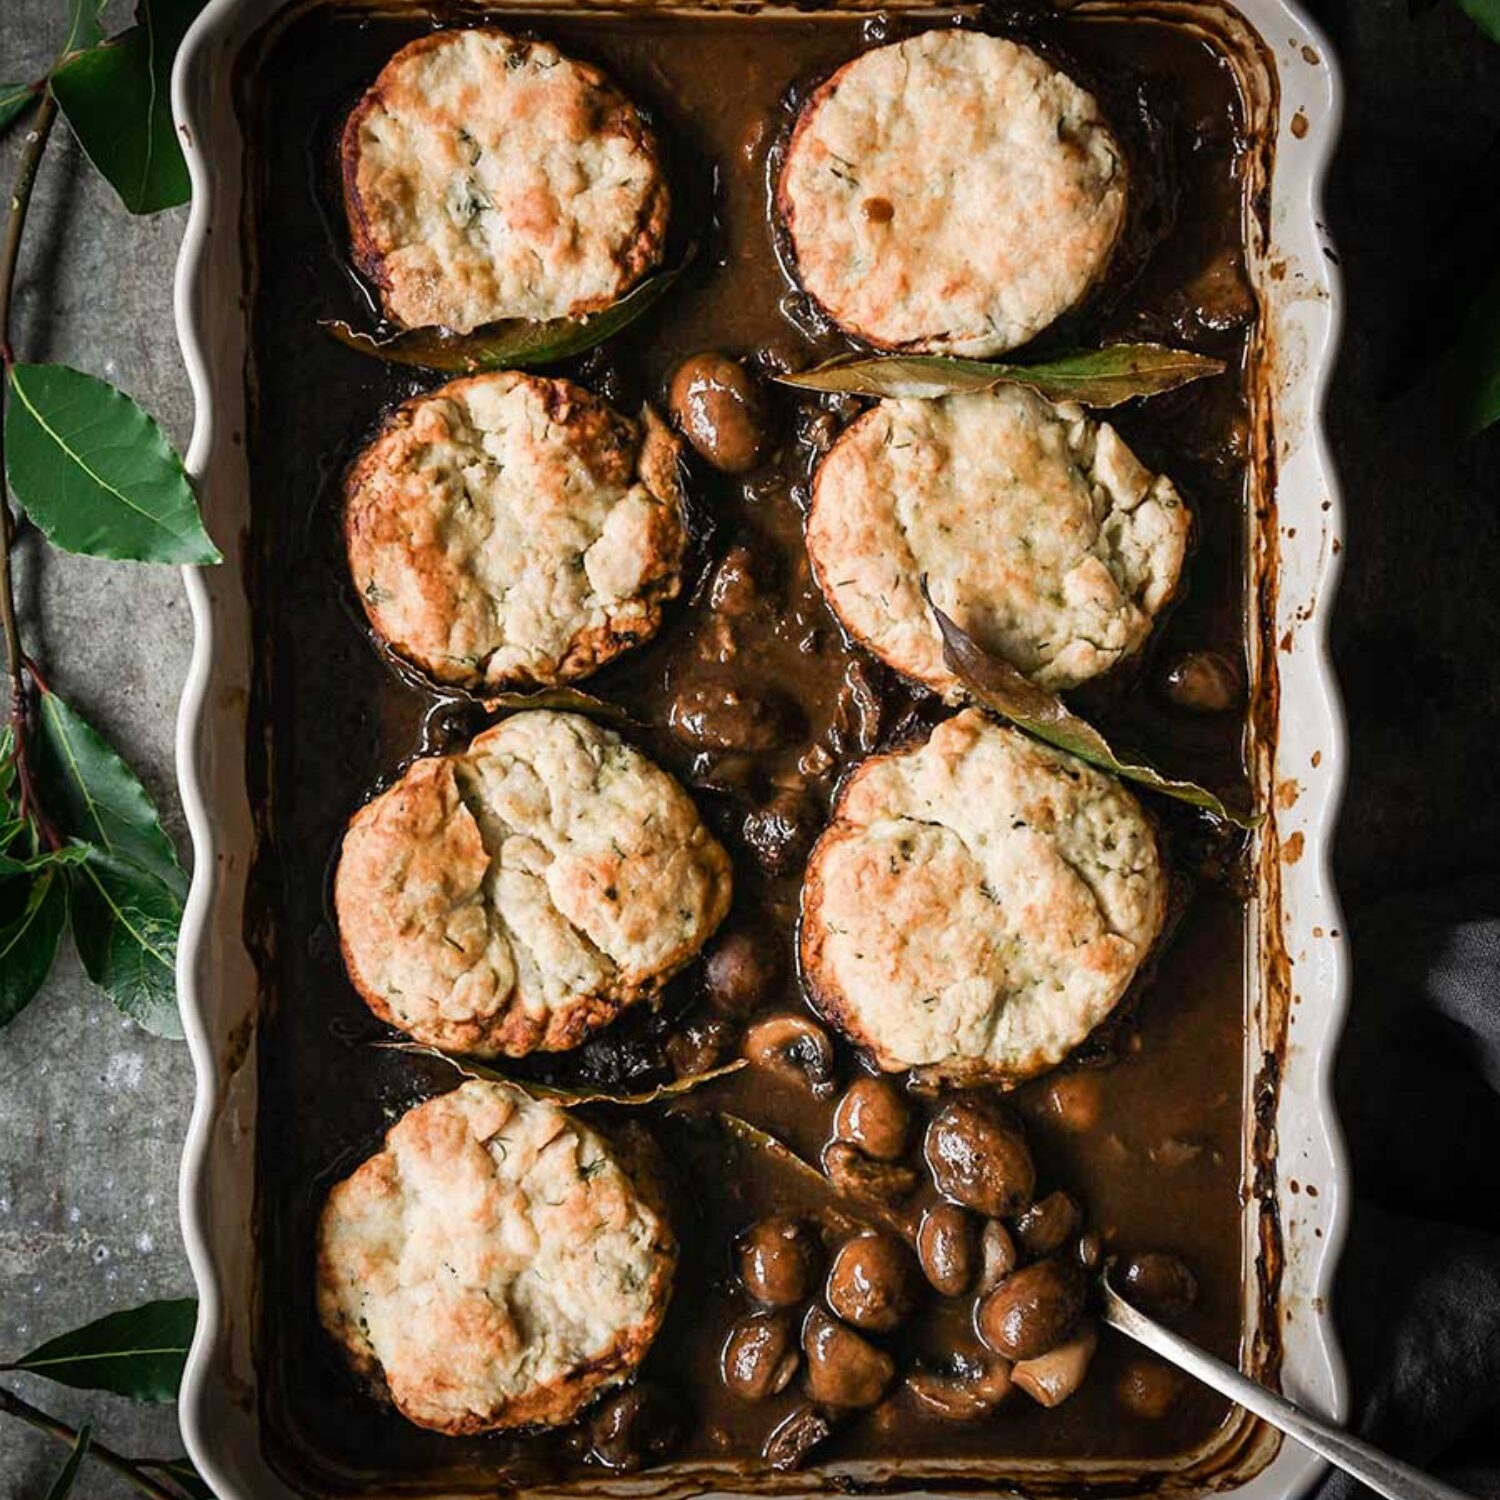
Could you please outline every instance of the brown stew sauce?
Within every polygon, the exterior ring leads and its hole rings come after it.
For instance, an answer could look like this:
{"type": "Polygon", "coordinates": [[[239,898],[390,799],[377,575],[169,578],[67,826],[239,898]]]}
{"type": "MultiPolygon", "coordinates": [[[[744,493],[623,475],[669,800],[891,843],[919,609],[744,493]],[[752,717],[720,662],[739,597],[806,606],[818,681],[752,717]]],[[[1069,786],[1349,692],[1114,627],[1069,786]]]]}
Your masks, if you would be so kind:
{"type": "MultiPolygon", "coordinates": [[[[331,913],[329,879],[345,819],[416,756],[460,745],[488,720],[481,704],[433,689],[371,640],[342,555],[338,489],[342,471],[390,405],[439,381],[350,353],[317,327],[320,319],[375,317],[348,266],[334,155],[342,117],[391,52],[433,22],[327,5],[274,22],[236,82],[249,145],[253,319],[250,590],[257,646],[249,779],[262,833],[246,921],[262,974],[258,1204],[262,1272],[258,1345],[266,1452],[304,1490],[502,1488],[588,1477],[584,1431],[452,1440],[412,1427],[358,1384],[319,1327],[313,1300],[313,1229],[326,1188],[368,1154],[400,1111],[457,1080],[446,1064],[369,1045],[389,1038],[346,981],[331,913]]],[[[1096,88],[1136,160],[1134,222],[1112,284],[1049,343],[1154,337],[1226,358],[1231,374],[1112,416],[1142,458],[1175,477],[1198,519],[1183,593],[1142,661],[1074,699],[1114,737],[1176,772],[1242,795],[1243,713],[1194,714],[1173,706],[1166,683],[1185,654],[1211,649],[1243,669],[1247,417],[1242,377],[1254,305],[1241,271],[1241,109],[1228,68],[1203,40],[1153,21],[1090,21],[1014,5],[965,20],[1024,37],[1096,88]]],[[[639,721],[628,735],[684,781],[736,860],[733,928],[780,953],[783,993],[763,1011],[804,1011],[792,955],[801,863],[842,772],[872,750],[918,733],[944,712],[845,642],[812,583],[800,537],[810,468],[858,403],[769,392],[770,456],[740,477],[691,463],[694,552],[689,577],[657,640],[582,685],[639,721]],[[735,727],[735,712],[771,717],[774,745],[750,752],[695,750],[671,726],[697,712],[735,727]]],[[[1078,1198],[1107,1249],[1175,1251],[1195,1269],[1202,1292],[1177,1326],[1233,1361],[1241,1338],[1244,904],[1234,853],[1193,814],[1151,798],[1182,884],[1181,916],[1147,978],[1075,1060],[1013,1094],[1039,1162],[1039,1194],[1061,1186],[1078,1198]]],[[[535,32],[602,66],[651,114],[670,149],[679,254],[694,244],[692,267],[663,303],[616,342],[565,369],[625,409],[664,401],[673,370],[690,353],[723,349],[765,370],[804,365],[852,346],[822,325],[786,274],[767,212],[770,171],[798,97],[848,56],[956,14],[821,14],[490,13],[510,29],[535,32]]],[[[653,1132],[673,1174],[684,1254],[667,1323],[641,1374],[669,1392],[684,1429],[668,1460],[757,1467],[766,1433],[804,1399],[798,1387],[754,1405],[726,1392],[718,1368],[727,1329],[749,1307],[733,1276],[733,1238],[765,1211],[824,1211],[829,1198],[723,1135],[715,1111],[744,1115],[816,1162],[836,1105],[757,1068],[631,1116],[653,1132]]],[[[1027,1457],[1149,1460],[1194,1450],[1227,1418],[1223,1402],[1190,1384],[1153,1420],[1131,1413],[1118,1390],[1139,1357],[1107,1331],[1082,1391],[1051,1411],[1014,1392],[989,1418],[963,1426],[923,1416],[901,1391],[841,1424],[809,1462],[824,1478],[861,1459],[1027,1457]]],[[[577,1052],[516,1065],[516,1076],[637,1087],[670,1077],[709,1014],[700,963],[673,983],[659,1008],[630,1014],[577,1052]]],[[[900,1363],[965,1344],[971,1301],[927,1295],[917,1316],[885,1342],[900,1363]]],[[[840,1084],[859,1076],[859,1060],[839,1044],[840,1084]]],[[[607,1132],[625,1112],[601,1107],[590,1115],[607,1132]]]]}

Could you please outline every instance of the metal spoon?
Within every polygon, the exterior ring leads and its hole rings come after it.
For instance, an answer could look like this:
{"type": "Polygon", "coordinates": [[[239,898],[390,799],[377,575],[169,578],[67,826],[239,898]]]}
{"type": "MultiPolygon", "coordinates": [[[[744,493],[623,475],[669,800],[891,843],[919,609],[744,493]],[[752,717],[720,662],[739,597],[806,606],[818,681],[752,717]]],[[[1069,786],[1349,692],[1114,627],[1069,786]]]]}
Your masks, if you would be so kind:
{"type": "Polygon", "coordinates": [[[1389,1500],[1474,1500],[1469,1495],[1395,1459],[1268,1390],[1140,1312],[1122,1298],[1110,1284],[1108,1268],[1101,1278],[1104,1321],[1280,1430],[1389,1500]]]}

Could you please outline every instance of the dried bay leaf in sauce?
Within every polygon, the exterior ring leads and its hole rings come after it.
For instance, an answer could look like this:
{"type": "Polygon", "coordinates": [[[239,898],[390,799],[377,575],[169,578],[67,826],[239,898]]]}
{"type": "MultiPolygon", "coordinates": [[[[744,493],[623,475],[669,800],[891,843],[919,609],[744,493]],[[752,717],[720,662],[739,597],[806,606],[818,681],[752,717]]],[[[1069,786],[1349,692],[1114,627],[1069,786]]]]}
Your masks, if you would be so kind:
{"type": "Polygon", "coordinates": [[[438,329],[414,329],[383,337],[358,330],[342,320],[324,320],[320,325],[349,349],[392,363],[458,375],[549,365],[585,353],[630,326],[664,296],[686,268],[685,263],[647,279],[610,307],[587,317],[537,321],[518,319],[494,323],[462,336],[438,329]]]}
{"type": "Polygon", "coordinates": [[[987,650],[931,601],[924,579],[923,588],[943,638],[944,662],[976,701],[1036,737],[1099,768],[1200,809],[1244,829],[1253,828],[1260,819],[1231,811],[1217,795],[1193,782],[1166,777],[1148,765],[1119,757],[1099,731],[1069,710],[1058,696],[1035,684],[1013,665],[987,650]]]}
{"type": "Polygon", "coordinates": [[[1095,350],[1074,350],[1035,364],[1013,364],[937,356],[842,356],[804,372],[775,377],[780,383],[805,389],[874,397],[930,399],[990,390],[1002,385],[1022,385],[1053,402],[1074,401],[1095,409],[1111,408],[1133,399],[1161,394],[1205,378],[1225,373],[1224,362],[1192,351],[1151,344],[1121,345],[1095,350]]]}
{"type": "Polygon", "coordinates": [[[643,1107],[686,1095],[718,1079],[737,1072],[748,1065],[743,1057],[696,1074],[686,1075],[641,1091],[622,1092],[600,1087],[553,1085],[511,1075],[481,1060],[453,1055],[425,1044],[412,1042],[378,1042],[375,1046],[441,1060],[469,1078],[505,1084],[518,1088],[538,1099],[545,1100],[566,1108],[603,1104],[627,1107],[643,1107]]]}

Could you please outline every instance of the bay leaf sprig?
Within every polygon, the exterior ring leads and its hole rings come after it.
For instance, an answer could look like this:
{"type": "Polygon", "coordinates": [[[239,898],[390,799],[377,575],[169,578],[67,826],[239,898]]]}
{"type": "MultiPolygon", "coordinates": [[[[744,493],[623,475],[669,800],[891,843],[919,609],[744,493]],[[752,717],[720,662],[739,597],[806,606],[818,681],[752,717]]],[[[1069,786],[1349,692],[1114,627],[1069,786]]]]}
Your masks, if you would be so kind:
{"type": "Polygon", "coordinates": [[[923,590],[942,636],[944,663],[976,701],[1032,735],[1099,768],[1207,812],[1240,828],[1251,829],[1257,820],[1231,810],[1217,795],[1194,782],[1166,777],[1147,764],[1119,756],[1099,731],[1069,710],[1058,696],[1034,683],[1012,664],[984,647],[932,601],[924,579],[923,590]]]}
{"type": "Polygon", "coordinates": [[[1492,41],[1500,42],[1500,0],[1458,0],[1459,6],[1492,41]]]}
{"type": "Polygon", "coordinates": [[[605,1104],[624,1107],[644,1107],[681,1097],[717,1080],[735,1073],[747,1066],[747,1060],[742,1058],[641,1090],[622,1090],[593,1085],[571,1086],[555,1085],[516,1076],[480,1059],[452,1054],[423,1043],[405,1041],[375,1042],[377,1047],[436,1059],[445,1062],[466,1077],[505,1084],[566,1108],[605,1104]]]}
{"type": "Polygon", "coordinates": [[[922,355],[841,356],[804,372],[778,375],[777,382],[802,389],[885,398],[932,399],[993,389],[1002,385],[1022,385],[1055,402],[1074,401],[1096,409],[1112,408],[1133,399],[1158,395],[1225,372],[1224,362],[1189,350],[1146,343],[1111,345],[1100,349],[1070,351],[1036,363],[1007,363],[922,355]]]}
{"type": "MultiPolygon", "coordinates": [[[[0,1364],[0,1374],[23,1373],[82,1391],[100,1392],[141,1402],[164,1403],[176,1400],[196,1322],[198,1304],[192,1299],[171,1299],[113,1312],[82,1327],[56,1336],[16,1359],[0,1364]]],[[[41,1410],[4,1385],[0,1385],[0,1414],[16,1418],[68,1448],[68,1457],[48,1493],[50,1500],[65,1500],[85,1460],[107,1468],[148,1500],[212,1500],[211,1492],[188,1458],[134,1459],[120,1454],[94,1437],[94,1423],[84,1420],[76,1429],[41,1410]]]]}
{"type": "Polygon", "coordinates": [[[14,1360],[0,1366],[0,1372],[23,1371],[73,1388],[106,1392],[143,1402],[169,1402],[175,1399],[196,1322],[197,1305],[193,1299],[170,1299],[110,1313],[80,1328],[52,1338],[14,1360]]]}
{"type": "Polygon", "coordinates": [[[28,756],[20,760],[11,729],[0,743],[0,1027],[27,1007],[45,980],[68,928],[88,976],[122,1011],[155,1035],[181,1036],[174,977],[176,942],[188,882],[148,793],[123,759],[28,661],[28,756]]]}
{"type": "Polygon", "coordinates": [[[176,943],[188,881],[141,780],[98,731],[54,690],[23,644],[10,560],[17,527],[8,507],[12,498],[43,537],[58,547],[95,557],[167,564],[219,562],[182,462],[155,421],[124,392],[96,376],[62,365],[22,362],[14,355],[10,313],[28,213],[42,159],[59,120],[65,118],[88,156],[132,213],[151,213],[187,200],[190,182],[171,116],[168,83],[173,57],[202,0],[137,0],[134,26],[110,40],[100,24],[105,0],[68,0],[68,27],[56,61],[41,79],[0,86],[0,128],[25,120],[26,132],[0,243],[0,609],[10,706],[0,741],[0,1027],[24,1011],[43,985],[69,928],[87,975],[124,1012],[153,1033],[180,1037],[174,978],[176,943]]]}
{"type": "Polygon", "coordinates": [[[647,278],[612,306],[586,317],[534,321],[521,319],[507,320],[487,325],[467,334],[456,334],[440,329],[415,329],[384,336],[363,332],[340,320],[326,320],[320,325],[341,343],[354,351],[392,363],[445,373],[464,374],[547,365],[585,353],[637,321],[667,293],[687,267],[685,263],[647,278]]]}
{"type": "Polygon", "coordinates": [[[66,1500],[71,1494],[84,1459],[87,1455],[92,1441],[92,1427],[88,1421],[80,1425],[67,1458],[47,1492],[44,1500],[66,1500]]]}

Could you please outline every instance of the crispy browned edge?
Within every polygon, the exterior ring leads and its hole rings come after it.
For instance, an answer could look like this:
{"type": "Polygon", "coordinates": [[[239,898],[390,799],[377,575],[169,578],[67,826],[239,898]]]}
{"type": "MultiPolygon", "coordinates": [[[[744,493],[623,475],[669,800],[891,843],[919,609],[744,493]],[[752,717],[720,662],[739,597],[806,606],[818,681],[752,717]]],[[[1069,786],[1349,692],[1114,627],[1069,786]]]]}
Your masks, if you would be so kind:
{"type": "MultiPolygon", "coordinates": [[[[419,37],[394,53],[348,115],[340,135],[340,176],[351,241],[351,258],[361,273],[378,289],[385,316],[398,323],[387,304],[391,284],[384,253],[379,249],[358,187],[359,132],[365,118],[378,105],[385,102],[385,75],[410,57],[441,46],[454,29],[499,36],[523,46],[530,45],[496,26],[442,29],[419,37]]],[[[612,296],[582,299],[571,305],[566,316],[581,317],[610,307],[662,261],[671,206],[670,188],[665,174],[658,170],[651,193],[633,234],[618,258],[619,278],[612,296]]],[[[659,139],[634,104],[599,68],[570,57],[569,60],[600,92],[608,107],[607,127],[625,136],[645,151],[660,165],[662,161],[659,139]]]]}
{"type": "MultiPolygon", "coordinates": [[[[672,504],[676,519],[675,562],[636,597],[643,610],[628,630],[604,626],[580,630],[572,637],[555,673],[538,675],[521,669],[495,679],[479,671],[464,671],[426,659],[411,642],[395,638],[384,629],[378,607],[355,588],[373,634],[405,662],[442,685],[478,690],[558,686],[582,680],[625,652],[652,639],[660,628],[664,606],[678,595],[688,535],[679,470],[681,442],[649,407],[643,407],[637,428],[637,474],[656,499],[672,504]]],[[[566,402],[581,412],[600,412],[630,422],[592,392],[566,378],[540,376],[524,371],[498,371],[466,376],[410,398],[387,413],[378,432],[346,472],[340,497],[345,550],[353,577],[363,511],[359,503],[367,479],[380,468],[384,441],[393,432],[410,421],[414,411],[431,400],[450,397],[461,388],[505,374],[545,387],[549,407],[566,402]]]]}
{"type": "MultiPolygon", "coordinates": [[[[477,1414],[449,1423],[426,1422],[396,1402],[385,1381],[379,1361],[370,1353],[356,1347],[348,1333],[330,1331],[356,1374],[366,1381],[374,1397],[391,1405],[414,1425],[451,1436],[470,1436],[494,1431],[557,1426],[570,1422],[603,1389],[632,1373],[645,1357],[660,1330],[671,1296],[680,1253],[664,1186],[646,1147],[634,1137],[619,1144],[591,1125],[584,1127],[601,1137],[639,1196],[656,1213],[660,1226],[646,1318],[617,1336],[607,1351],[577,1366],[567,1376],[535,1386],[524,1395],[499,1406],[489,1421],[477,1414]]],[[[316,1284],[320,1287],[334,1279],[320,1231],[317,1238],[316,1284]]],[[[395,1121],[382,1139],[380,1150],[385,1151],[395,1121]]]]}
{"type": "MultiPolygon", "coordinates": [[[[955,1061],[910,1068],[905,1063],[889,1069],[878,1047],[863,1033],[850,1008],[847,996],[823,975],[824,927],[820,917],[824,886],[821,865],[829,850],[853,831],[843,818],[844,805],[857,781],[880,762],[908,755],[920,746],[916,741],[866,757],[840,784],[828,822],[809,855],[804,872],[797,933],[799,969],[805,991],[814,1008],[882,1072],[910,1072],[928,1084],[947,1084],[959,1087],[994,1086],[1008,1091],[1057,1066],[1066,1058],[1036,1054],[1022,1067],[1008,1071],[989,1067],[977,1061],[955,1061]]],[[[1110,1016],[1125,998],[1135,978],[1150,961],[1166,924],[1167,903],[1164,899],[1151,944],[1112,1003],[1110,1016]]],[[[1164,876],[1170,873],[1155,820],[1147,813],[1146,819],[1164,876]]]]}
{"type": "MultiPolygon", "coordinates": [[[[443,774],[450,762],[468,753],[466,749],[452,754],[417,758],[392,786],[354,812],[347,825],[334,878],[334,912],[342,960],[351,984],[372,1013],[394,1029],[441,1050],[518,1058],[537,1052],[569,1051],[631,1006],[655,997],[698,953],[727,915],[731,898],[727,894],[717,915],[707,923],[700,942],[684,942],[662,967],[649,974],[621,977],[621,982],[599,993],[571,995],[560,1009],[549,1010],[545,1025],[536,1023],[515,1005],[507,1003],[492,1026],[450,1024],[449,1031],[470,1038],[461,1046],[455,1046],[452,1034],[439,1037],[396,1020],[382,995],[372,989],[361,975],[345,931],[342,907],[342,870],[347,833],[374,816],[379,805],[410,792],[413,779],[420,781],[443,774]]],[[[728,855],[710,833],[710,839],[725,871],[733,875],[728,855]]]]}
{"type": "MultiPolygon", "coordinates": [[[[880,339],[857,324],[846,321],[805,285],[796,248],[793,206],[786,192],[786,179],[800,140],[818,107],[838,87],[847,71],[868,54],[862,53],[848,60],[810,93],[799,110],[784,149],[773,196],[773,205],[785,260],[802,292],[835,327],[870,347],[889,352],[925,352],[936,340],[947,340],[944,333],[897,343],[880,339]]],[[[1108,278],[1124,240],[1128,213],[1127,206],[1109,253],[1102,260],[1096,274],[1070,307],[1058,316],[1065,316],[1083,306],[1096,289],[1108,278]]],[[[1119,150],[1120,160],[1130,171],[1123,146],[1100,106],[1100,114],[1119,150]]],[[[1093,89],[1085,89],[1098,105],[1099,101],[1093,89]]],[[[1056,70],[1057,64],[1050,59],[1043,59],[1056,70]]],[[[1129,195],[1131,183],[1127,174],[1126,189],[1129,195]]],[[[1032,51],[1023,41],[1015,44],[1032,51]]],[[[1047,330],[1038,329],[1035,338],[1047,330]]]]}

